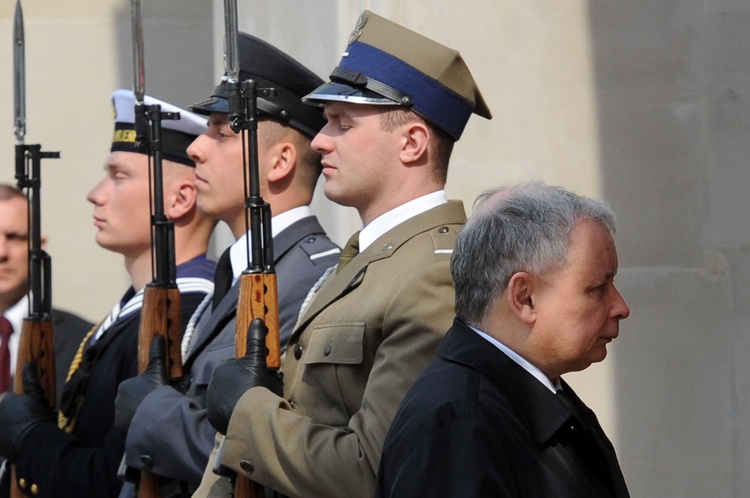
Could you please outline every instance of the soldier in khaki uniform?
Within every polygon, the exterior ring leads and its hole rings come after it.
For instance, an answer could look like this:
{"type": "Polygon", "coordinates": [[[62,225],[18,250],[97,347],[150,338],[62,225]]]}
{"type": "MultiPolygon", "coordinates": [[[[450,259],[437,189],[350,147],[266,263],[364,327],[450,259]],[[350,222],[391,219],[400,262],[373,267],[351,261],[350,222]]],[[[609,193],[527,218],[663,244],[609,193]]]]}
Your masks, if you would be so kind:
{"type": "Polygon", "coordinates": [[[217,463],[287,496],[312,497],[372,496],[383,441],[398,405],[408,388],[435,354],[435,350],[452,321],[454,293],[449,272],[449,260],[456,236],[466,218],[462,203],[448,200],[444,191],[449,155],[473,112],[490,119],[490,112],[459,53],[365,10],[359,20],[340,65],[331,73],[331,81],[302,99],[313,105],[323,105],[328,122],[311,144],[322,156],[325,193],[332,201],[358,209],[364,228],[352,237],[337,268],[323,282],[295,328],[285,356],[283,398],[264,387],[263,359],[247,357],[218,366],[209,389],[209,398],[224,402],[208,405],[209,419],[226,436],[214,452],[196,496],[224,496],[230,481],[211,472],[217,463]]]}

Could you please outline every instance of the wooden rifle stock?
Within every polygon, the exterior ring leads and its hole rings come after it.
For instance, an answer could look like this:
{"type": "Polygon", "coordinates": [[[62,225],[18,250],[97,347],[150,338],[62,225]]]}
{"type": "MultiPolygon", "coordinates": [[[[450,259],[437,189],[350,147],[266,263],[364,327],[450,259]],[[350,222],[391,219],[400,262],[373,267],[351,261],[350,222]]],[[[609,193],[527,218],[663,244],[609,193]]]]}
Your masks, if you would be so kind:
{"type": "MultiPolygon", "coordinates": [[[[276,275],[273,269],[272,248],[272,241],[270,233],[270,210],[269,205],[262,203],[250,203],[251,209],[261,211],[250,214],[263,219],[263,235],[259,223],[254,223],[256,231],[251,233],[252,237],[254,260],[249,269],[244,271],[240,277],[240,285],[238,298],[235,343],[236,356],[241,357],[246,355],[248,330],[253,319],[259,318],[263,320],[267,328],[266,343],[266,362],[269,370],[278,370],[280,366],[280,350],[278,298],[276,275]],[[257,259],[265,260],[260,265],[257,259]]],[[[234,479],[234,498],[265,498],[264,486],[238,474],[234,479]]]]}
{"type": "Polygon", "coordinates": [[[266,338],[267,358],[267,365],[270,370],[280,369],[280,348],[278,310],[278,301],[276,277],[275,273],[243,273],[240,278],[235,345],[236,345],[236,357],[243,357],[246,353],[247,334],[250,324],[255,317],[263,319],[268,329],[266,338]]]}
{"type": "Polygon", "coordinates": [[[39,381],[44,393],[44,398],[50,406],[54,407],[56,402],[55,391],[55,368],[53,324],[51,318],[38,320],[30,318],[24,319],[19,345],[17,360],[16,374],[14,378],[14,393],[24,394],[22,371],[26,362],[32,362],[36,364],[39,381]]]}
{"type": "MultiPolygon", "coordinates": [[[[255,317],[263,319],[268,330],[266,337],[267,363],[269,370],[278,370],[280,366],[280,347],[278,313],[278,300],[276,278],[276,273],[256,273],[244,272],[240,278],[240,286],[238,300],[235,342],[236,356],[241,357],[246,355],[247,337],[250,324],[255,317]]],[[[234,498],[264,498],[265,494],[263,486],[241,475],[236,476],[234,486],[234,498]]]]}
{"type": "MultiPolygon", "coordinates": [[[[247,336],[249,327],[253,319],[258,318],[263,319],[268,329],[266,338],[267,362],[269,370],[278,370],[280,366],[280,348],[278,314],[278,304],[276,277],[275,273],[254,273],[244,272],[240,278],[240,286],[238,300],[235,344],[237,358],[246,355],[247,336]]],[[[241,475],[237,475],[234,484],[234,498],[263,498],[265,494],[263,486],[241,475]]]]}
{"type": "MultiPolygon", "coordinates": [[[[170,379],[181,378],[183,373],[180,346],[181,335],[180,294],[178,289],[149,284],[145,289],[138,340],[139,345],[138,356],[139,374],[146,370],[149,360],[149,347],[155,335],[165,335],[167,347],[167,364],[170,379]]],[[[138,487],[138,496],[142,498],[161,498],[160,481],[158,476],[146,471],[141,471],[138,487]]]]}
{"type": "MultiPolygon", "coordinates": [[[[53,324],[51,318],[39,320],[28,317],[24,320],[19,344],[16,373],[14,380],[14,392],[18,394],[24,394],[22,375],[24,365],[28,362],[36,363],[40,384],[43,390],[45,399],[51,407],[55,407],[55,382],[54,343],[53,324]]],[[[11,498],[24,498],[16,477],[16,469],[14,464],[11,473],[11,485],[10,494],[11,498]]]]}
{"type": "Polygon", "coordinates": [[[170,379],[180,379],[183,374],[180,346],[181,336],[181,298],[178,288],[168,288],[150,284],[145,288],[139,331],[138,368],[141,373],[147,368],[149,359],[149,347],[155,335],[164,335],[167,346],[167,356],[166,361],[170,379]]]}

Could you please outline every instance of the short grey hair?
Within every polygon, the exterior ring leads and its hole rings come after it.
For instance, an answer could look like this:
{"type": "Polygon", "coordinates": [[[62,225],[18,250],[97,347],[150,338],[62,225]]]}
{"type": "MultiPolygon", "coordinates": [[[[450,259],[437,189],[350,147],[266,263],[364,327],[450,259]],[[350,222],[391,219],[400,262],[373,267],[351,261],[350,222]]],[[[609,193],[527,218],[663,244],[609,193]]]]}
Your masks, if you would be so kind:
{"type": "Polygon", "coordinates": [[[501,294],[514,274],[523,271],[537,275],[560,268],[566,263],[570,232],[578,221],[591,220],[599,224],[613,234],[615,230],[614,214],[606,203],[581,196],[559,186],[548,186],[537,181],[512,187],[501,187],[483,192],[475,201],[474,212],[459,235],[451,260],[451,272],[456,292],[455,309],[458,318],[469,324],[480,325],[494,299],[501,294]]]}

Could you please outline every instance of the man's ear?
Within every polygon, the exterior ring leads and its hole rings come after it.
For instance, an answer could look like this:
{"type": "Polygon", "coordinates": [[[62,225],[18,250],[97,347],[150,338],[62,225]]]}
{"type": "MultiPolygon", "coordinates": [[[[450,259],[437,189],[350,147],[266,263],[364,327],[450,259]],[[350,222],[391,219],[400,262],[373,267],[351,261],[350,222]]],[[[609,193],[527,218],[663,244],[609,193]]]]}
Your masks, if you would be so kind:
{"type": "Polygon", "coordinates": [[[424,161],[431,136],[427,125],[419,121],[413,121],[405,125],[403,144],[400,155],[401,161],[405,164],[418,164],[424,161]]]}
{"type": "Polygon", "coordinates": [[[295,146],[290,142],[286,141],[282,141],[271,146],[266,152],[271,164],[268,170],[267,176],[269,184],[275,184],[288,178],[291,179],[297,162],[297,151],[295,146]]]}
{"type": "Polygon", "coordinates": [[[45,235],[42,235],[41,238],[41,248],[42,250],[46,250],[46,245],[47,239],[45,235]]]}
{"type": "Polygon", "coordinates": [[[525,272],[518,272],[512,276],[507,286],[507,297],[510,310],[523,322],[529,324],[533,323],[536,317],[536,311],[533,300],[534,281],[533,276],[525,272]]]}
{"type": "Polygon", "coordinates": [[[174,185],[169,196],[165,198],[165,204],[164,208],[166,217],[171,220],[179,219],[192,211],[196,204],[197,191],[193,182],[185,180],[178,180],[174,185]]]}

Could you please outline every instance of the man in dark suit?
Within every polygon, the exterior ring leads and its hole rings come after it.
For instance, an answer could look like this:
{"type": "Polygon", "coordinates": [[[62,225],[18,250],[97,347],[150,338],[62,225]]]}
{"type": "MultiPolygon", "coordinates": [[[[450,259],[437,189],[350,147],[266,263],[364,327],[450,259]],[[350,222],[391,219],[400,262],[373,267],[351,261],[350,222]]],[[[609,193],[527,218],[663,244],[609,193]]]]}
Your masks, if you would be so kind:
{"type": "MultiPolygon", "coordinates": [[[[360,17],[339,66],[333,70],[330,81],[304,98],[309,103],[323,106],[328,123],[313,140],[312,146],[321,153],[326,196],[337,203],[356,208],[364,226],[344,249],[339,268],[325,280],[294,329],[283,366],[285,386],[282,398],[251,377],[239,375],[226,383],[212,382],[209,390],[231,403],[210,405],[211,420],[222,419],[228,424],[221,464],[282,494],[297,497],[336,497],[371,496],[383,439],[403,394],[430,360],[452,317],[453,291],[447,266],[455,238],[466,218],[461,201],[449,201],[444,190],[451,151],[473,112],[488,118],[490,113],[468,69],[457,52],[368,11],[360,17]]],[[[225,496],[228,479],[217,479],[210,462],[196,496],[225,496]]]]}
{"type": "MultiPolygon", "coordinates": [[[[13,331],[8,341],[9,351],[9,364],[11,376],[15,373],[17,349],[23,322],[28,313],[28,200],[22,192],[10,185],[0,184],[0,315],[8,320],[13,331]]],[[[70,364],[83,337],[93,327],[92,323],[72,313],[53,308],[53,320],[55,343],[55,367],[56,393],[58,404],[70,364]]]]}
{"type": "MultiPolygon", "coordinates": [[[[248,266],[248,238],[243,180],[242,137],[230,129],[226,83],[222,82],[208,99],[192,106],[192,111],[209,115],[209,129],[187,148],[196,165],[196,183],[199,207],[204,214],[227,223],[237,241],[219,259],[219,267],[226,259],[231,273],[225,278],[216,277],[217,287],[213,300],[193,318],[197,325],[183,339],[184,368],[189,381],[185,394],[169,387],[156,388],[144,396],[142,386],[150,381],[143,376],[123,383],[117,405],[127,434],[126,463],[131,469],[146,470],[173,481],[167,484],[187,497],[198,486],[217,432],[206,419],[206,390],[214,368],[220,363],[235,356],[235,337],[239,276],[248,266]]],[[[323,82],[319,77],[284,53],[258,38],[241,33],[239,37],[240,81],[253,78],[260,88],[274,87],[277,94],[259,96],[258,151],[261,197],[271,205],[275,272],[277,276],[281,345],[284,350],[307,292],[328,268],[337,264],[340,250],[327,236],[309,207],[321,168],[319,155],[310,147],[310,140],[325,123],[320,110],[303,104],[300,98],[323,82]]],[[[132,496],[132,487],[126,485],[121,496],[132,496]]]]}
{"type": "MultiPolygon", "coordinates": [[[[94,206],[93,221],[97,229],[96,240],[100,246],[123,255],[131,286],[106,318],[85,337],[72,364],[62,396],[59,418],[55,419],[33,394],[5,394],[0,400],[0,452],[15,464],[17,483],[21,490],[33,496],[61,498],[100,497],[117,496],[121,486],[117,473],[124,449],[124,439],[114,428],[114,401],[119,383],[137,374],[138,333],[144,286],[153,280],[152,267],[148,157],[135,145],[134,96],[130,90],[117,90],[112,97],[115,114],[115,127],[110,154],[105,164],[105,176],[89,193],[87,198],[94,206]]],[[[145,105],[159,104],[163,112],[180,112],[180,120],[165,120],[162,124],[162,148],[164,187],[164,213],[174,224],[175,260],[177,264],[177,282],[181,295],[181,313],[183,330],[197,306],[213,288],[212,279],[215,265],[205,256],[214,221],[202,216],[196,207],[195,174],[194,162],[186,154],[186,146],[207,127],[204,118],[159,100],[145,97],[145,105]]],[[[31,384],[25,392],[35,392],[31,384]]]]}
{"type": "Polygon", "coordinates": [[[614,239],[614,216],[604,203],[582,197],[561,188],[534,183],[508,189],[501,189],[484,194],[457,241],[450,266],[456,289],[456,318],[432,362],[404,398],[385,441],[377,482],[376,497],[556,497],[565,498],[630,496],[613,447],[593,414],[560,377],[567,372],[582,370],[606,357],[606,347],[619,333],[619,321],[628,317],[629,309],[613,282],[618,266],[614,239]]]}

